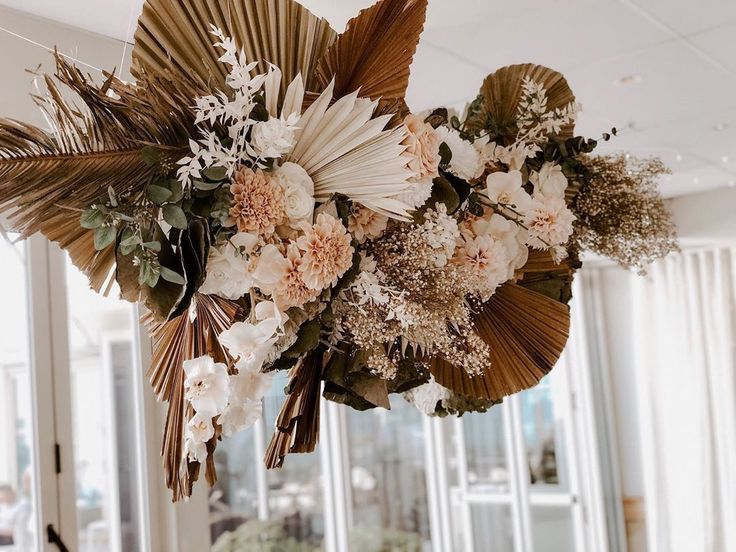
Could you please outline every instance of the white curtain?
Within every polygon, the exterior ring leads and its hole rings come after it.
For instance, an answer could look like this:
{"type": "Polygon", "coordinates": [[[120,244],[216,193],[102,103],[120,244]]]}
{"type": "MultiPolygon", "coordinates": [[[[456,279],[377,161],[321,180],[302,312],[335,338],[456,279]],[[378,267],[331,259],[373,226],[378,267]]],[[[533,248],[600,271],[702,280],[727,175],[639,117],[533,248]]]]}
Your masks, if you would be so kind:
{"type": "Polygon", "coordinates": [[[642,418],[642,438],[649,552],[736,552],[736,249],[717,249],[672,255],[652,267],[647,277],[636,279],[634,297],[634,325],[637,365],[637,397],[642,418]]]}

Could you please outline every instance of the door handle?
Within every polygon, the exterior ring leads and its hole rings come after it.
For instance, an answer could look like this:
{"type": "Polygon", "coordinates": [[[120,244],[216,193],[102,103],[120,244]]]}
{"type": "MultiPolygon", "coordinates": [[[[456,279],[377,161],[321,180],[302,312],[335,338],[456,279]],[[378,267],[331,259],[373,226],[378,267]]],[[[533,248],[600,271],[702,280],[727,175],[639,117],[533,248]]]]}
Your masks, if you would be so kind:
{"type": "Polygon", "coordinates": [[[56,545],[60,552],[70,552],[68,548],[64,543],[59,535],[54,528],[52,524],[48,524],[47,527],[47,534],[48,542],[52,544],[56,545]]]}

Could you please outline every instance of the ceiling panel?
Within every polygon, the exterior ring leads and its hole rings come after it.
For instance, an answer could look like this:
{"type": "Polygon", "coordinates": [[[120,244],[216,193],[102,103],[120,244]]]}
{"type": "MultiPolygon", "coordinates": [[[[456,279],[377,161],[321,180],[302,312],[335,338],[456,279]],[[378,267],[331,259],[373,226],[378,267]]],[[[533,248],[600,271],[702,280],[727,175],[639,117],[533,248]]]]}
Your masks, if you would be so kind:
{"type": "MultiPolygon", "coordinates": [[[[729,184],[736,174],[736,8],[736,0],[520,0],[504,3],[488,0],[430,0],[424,37],[416,55],[408,97],[409,105],[417,111],[441,104],[459,107],[474,96],[485,74],[500,66],[526,61],[544,64],[563,71],[584,108],[577,125],[580,132],[593,137],[613,126],[624,129],[618,138],[599,146],[601,153],[626,150],[637,156],[659,155],[676,173],[661,184],[668,195],[687,193],[729,184]],[[624,86],[616,83],[622,79],[634,82],[624,86]],[[717,133],[713,128],[725,124],[725,129],[717,133]]],[[[49,59],[45,49],[58,45],[61,51],[95,68],[128,67],[131,50],[120,41],[131,38],[143,0],[0,0],[0,4],[15,7],[49,20],[0,8],[0,27],[27,40],[0,31],[0,69],[5,78],[0,82],[0,114],[38,121],[37,112],[27,95],[32,77],[23,71],[49,59]]],[[[374,0],[302,0],[315,14],[326,17],[338,31],[360,9],[371,5],[374,0]]]]}
{"type": "Polygon", "coordinates": [[[679,34],[688,35],[719,27],[725,24],[736,23],[736,2],[732,0],[618,0],[623,4],[634,6],[643,13],[659,21],[679,34]]]}

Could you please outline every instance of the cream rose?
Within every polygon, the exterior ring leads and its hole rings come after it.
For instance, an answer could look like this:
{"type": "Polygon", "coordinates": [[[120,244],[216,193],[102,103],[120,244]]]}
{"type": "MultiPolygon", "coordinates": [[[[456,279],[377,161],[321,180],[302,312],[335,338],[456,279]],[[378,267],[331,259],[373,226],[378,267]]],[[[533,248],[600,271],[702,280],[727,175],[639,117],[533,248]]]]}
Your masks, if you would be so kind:
{"type": "Polygon", "coordinates": [[[404,124],[408,132],[403,144],[406,145],[405,155],[410,158],[408,165],[417,180],[437,177],[440,160],[439,148],[442,141],[436,130],[417,115],[410,114],[404,120],[404,124]]]}
{"type": "Polygon", "coordinates": [[[291,225],[293,225],[305,220],[311,223],[315,205],[314,194],[314,184],[311,178],[306,171],[300,165],[290,162],[286,162],[275,171],[274,175],[281,184],[284,191],[285,211],[291,225]]]}

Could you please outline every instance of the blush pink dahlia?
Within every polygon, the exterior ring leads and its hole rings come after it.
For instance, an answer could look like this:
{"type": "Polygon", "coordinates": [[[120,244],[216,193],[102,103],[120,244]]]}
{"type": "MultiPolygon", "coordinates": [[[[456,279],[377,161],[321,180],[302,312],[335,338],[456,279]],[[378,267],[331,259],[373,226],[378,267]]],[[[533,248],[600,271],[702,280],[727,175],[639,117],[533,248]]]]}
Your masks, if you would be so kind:
{"type": "Polygon", "coordinates": [[[275,231],[275,227],[283,223],[286,219],[284,192],[280,183],[259,169],[254,171],[249,168],[240,168],[235,174],[231,183],[230,190],[233,196],[233,204],[230,210],[230,216],[234,219],[239,231],[260,234],[270,234],[275,231]]]}
{"type": "Polygon", "coordinates": [[[298,238],[297,244],[302,253],[302,257],[299,271],[307,287],[316,290],[321,290],[336,284],[338,280],[351,266],[354,250],[351,244],[351,237],[339,219],[325,213],[321,213],[313,226],[303,225],[304,234],[298,238]]]}

